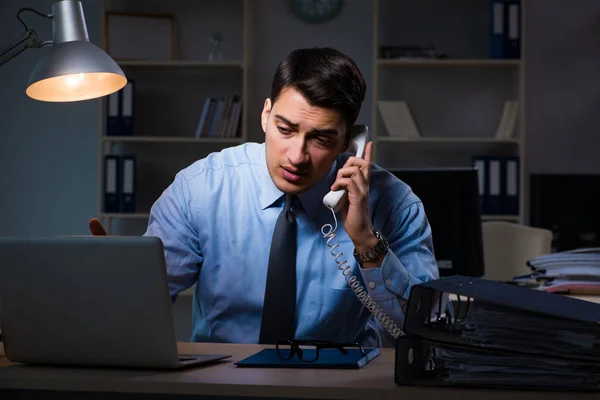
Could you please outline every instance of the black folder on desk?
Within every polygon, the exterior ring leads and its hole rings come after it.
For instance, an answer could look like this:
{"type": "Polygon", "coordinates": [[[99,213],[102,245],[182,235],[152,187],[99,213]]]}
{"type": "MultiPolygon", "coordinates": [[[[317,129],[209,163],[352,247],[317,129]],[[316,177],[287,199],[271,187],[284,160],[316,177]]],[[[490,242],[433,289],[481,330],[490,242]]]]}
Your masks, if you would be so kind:
{"type": "Polygon", "coordinates": [[[363,356],[359,349],[348,349],[348,354],[342,354],[338,349],[321,349],[317,360],[313,362],[306,362],[299,359],[295,356],[288,360],[284,360],[279,357],[275,348],[267,348],[234,364],[240,367],[286,368],[313,368],[336,369],[360,369],[379,354],[379,348],[364,348],[366,355],[363,356]]]}
{"type": "Polygon", "coordinates": [[[398,385],[427,385],[472,386],[536,389],[600,390],[600,305],[593,303],[499,282],[461,276],[452,276],[414,286],[409,297],[404,327],[406,335],[397,338],[395,380],[398,385]],[[441,301],[449,294],[455,294],[458,300],[453,313],[442,313],[441,301]]]}

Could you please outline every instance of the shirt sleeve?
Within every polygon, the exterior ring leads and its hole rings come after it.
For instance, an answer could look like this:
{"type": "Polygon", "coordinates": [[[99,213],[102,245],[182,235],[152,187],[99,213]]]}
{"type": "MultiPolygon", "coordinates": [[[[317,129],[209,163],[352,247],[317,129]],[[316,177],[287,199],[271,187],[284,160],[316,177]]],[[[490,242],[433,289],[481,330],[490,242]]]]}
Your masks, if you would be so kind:
{"type": "Polygon", "coordinates": [[[431,229],[421,202],[417,201],[401,209],[391,213],[388,217],[381,231],[389,243],[389,248],[380,267],[367,269],[360,269],[362,277],[366,285],[369,296],[377,302],[382,311],[392,319],[398,327],[402,328],[404,321],[404,308],[412,286],[439,277],[438,267],[435,259],[432,240],[431,229]]]}
{"type": "Polygon", "coordinates": [[[167,271],[169,279],[169,287],[172,300],[174,303],[178,293],[192,286],[196,281],[199,268],[202,264],[203,258],[198,241],[198,235],[192,224],[189,199],[189,189],[187,181],[182,175],[178,174],[172,184],[165,190],[152,207],[150,214],[148,226],[144,236],[152,236],[160,238],[164,247],[167,271]]]}

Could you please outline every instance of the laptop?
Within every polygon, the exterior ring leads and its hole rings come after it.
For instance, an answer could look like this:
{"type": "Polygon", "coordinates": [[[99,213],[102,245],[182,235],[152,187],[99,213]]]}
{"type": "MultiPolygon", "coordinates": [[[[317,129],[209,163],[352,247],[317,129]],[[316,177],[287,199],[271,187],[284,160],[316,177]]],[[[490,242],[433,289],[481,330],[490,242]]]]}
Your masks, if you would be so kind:
{"type": "Polygon", "coordinates": [[[6,357],[12,362],[30,364],[167,369],[175,369],[215,362],[232,356],[224,354],[178,354],[163,246],[160,238],[119,236],[57,236],[53,237],[0,237],[0,304],[2,308],[0,323],[6,357]]]}

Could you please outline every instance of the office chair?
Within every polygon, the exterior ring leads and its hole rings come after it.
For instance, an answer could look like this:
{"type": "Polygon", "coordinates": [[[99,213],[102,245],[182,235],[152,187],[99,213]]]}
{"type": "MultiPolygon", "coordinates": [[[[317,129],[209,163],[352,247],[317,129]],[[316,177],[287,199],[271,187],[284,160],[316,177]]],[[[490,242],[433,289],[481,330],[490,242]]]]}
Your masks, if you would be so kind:
{"type": "Polygon", "coordinates": [[[535,257],[551,252],[552,232],[546,229],[532,227],[510,222],[500,221],[483,221],[482,229],[485,270],[484,278],[490,280],[509,281],[516,276],[530,273],[531,269],[526,265],[527,261],[535,257]]]}

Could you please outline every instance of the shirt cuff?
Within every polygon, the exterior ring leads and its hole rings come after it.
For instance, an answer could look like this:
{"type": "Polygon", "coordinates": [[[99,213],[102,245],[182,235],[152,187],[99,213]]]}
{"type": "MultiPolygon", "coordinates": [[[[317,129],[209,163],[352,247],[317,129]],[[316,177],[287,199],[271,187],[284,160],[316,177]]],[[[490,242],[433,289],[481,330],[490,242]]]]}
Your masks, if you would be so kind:
{"type": "Polygon", "coordinates": [[[369,296],[376,301],[385,301],[395,299],[399,296],[405,299],[408,299],[411,287],[422,282],[410,275],[400,261],[392,251],[388,249],[380,267],[367,269],[359,268],[364,282],[365,282],[369,296]]]}

